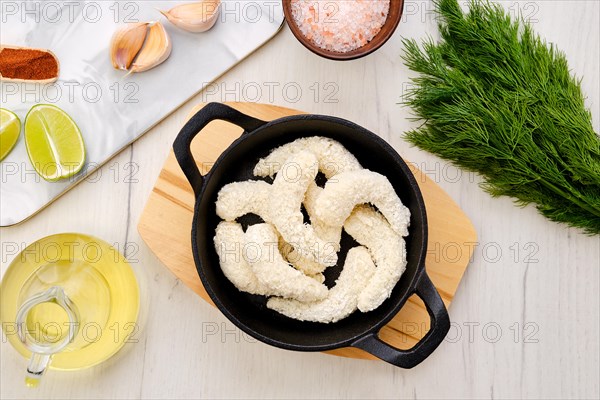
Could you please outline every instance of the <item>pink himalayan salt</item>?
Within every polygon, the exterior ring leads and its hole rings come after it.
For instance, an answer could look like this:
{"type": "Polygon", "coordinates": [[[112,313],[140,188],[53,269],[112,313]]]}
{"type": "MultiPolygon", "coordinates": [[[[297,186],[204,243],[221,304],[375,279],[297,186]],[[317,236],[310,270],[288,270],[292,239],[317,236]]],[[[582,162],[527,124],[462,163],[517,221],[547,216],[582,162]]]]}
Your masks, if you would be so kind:
{"type": "Polygon", "coordinates": [[[319,47],[326,50],[343,53],[351,51],[364,46],[378,34],[385,23],[390,9],[390,0],[291,0],[292,15],[295,23],[305,37],[319,47]]]}

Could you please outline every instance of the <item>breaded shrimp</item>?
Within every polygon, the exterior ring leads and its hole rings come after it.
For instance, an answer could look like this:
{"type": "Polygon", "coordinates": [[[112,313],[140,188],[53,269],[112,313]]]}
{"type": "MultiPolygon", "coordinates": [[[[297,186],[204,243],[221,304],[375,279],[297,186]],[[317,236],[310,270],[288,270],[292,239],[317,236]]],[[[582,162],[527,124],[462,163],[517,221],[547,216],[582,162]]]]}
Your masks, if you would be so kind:
{"type": "Polygon", "coordinates": [[[285,259],[297,269],[308,275],[312,275],[319,274],[327,268],[324,264],[314,262],[307,258],[302,256],[292,245],[288,243],[280,236],[279,239],[279,249],[284,259],[285,259]]]}
{"type": "Polygon", "coordinates": [[[312,225],[305,224],[301,208],[308,186],[313,183],[317,173],[317,157],[310,151],[300,151],[287,160],[277,175],[272,185],[272,194],[269,198],[268,211],[272,223],[286,242],[292,244],[301,255],[311,261],[329,266],[335,265],[337,261],[337,253],[333,250],[334,246],[319,238],[312,225]]]}
{"type": "Polygon", "coordinates": [[[321,300],[327,296],[328,288],[311,277],[305,275],[288,264],[282,257],[278,250],[278,234],[270,224],[256,224],[249,227],[245,234],[245,249],[244,253],[246,260],[251,266],[258,280],[269,288],[271,294],[286,298],[291,298],[306,302],[321,300]]]}
{"type": "Polygon", "coordinates": [[[372,171],[363,169],[358,171],[344,172],[336,175],[334,180],[329,180],[326,184],[324,189],[316,201],[314,210],[318,219],[324,223],[333,226],[342,226],[356,205],[369,203],[377,207],[386,218],[394,231],[401,236],[407,236],[410,219],[410,210],[403,205],[393,187],[385,176],[372,171]]]}
{"type": "Polygon", "coordinates": [[[216,204],[216,212],[219,217],[227,221],[233,221],[242,216],[250,213],[258,215],[267,222],[271,222],[270,221],[267,205],[271,192],[271,185],[263,181],[254,181],[250,180],[242,182],[235,182],[225,185],[218,193],[216,204]]]}
{"type": "Polygon", "coordinates": [[[262,177],[268,176],[273,177],[283,166],[288,159],[302,151],[310,151],[318,158],[318,170],[324,174],[327,179],[341,172],[361,169],[362,167],[354,155],[338,142],[332,139],[318,136],[314,136],[299,139],[281,146],[275,149],[266,157],[259,160],[254,169],[254,175],[262,177]]]}
{"type": "Polygon", "coordinates": [[[378,212],[370,206],[362,205],[355,208],[350,217],[345,221],[344,228],[356,241],[367,248],[375,262],[376,268],[374,275],[359,295],[358,302],[358,309],[364,313],[375,309],[381,305],[390,295],[405,269],[407,263],[405,242],[403,238],[393,230],[387,220],[378,212]]]}
{"type": "Polygon", "coordinates": [[[218,224],[214,240],[215,248],[219,257],[221,269],[226,277],[241,291],[259,295],[267,295],[271,294],[269,288],[258,280],[251,267],[246,261],[243,254],[243,248],[245,241],[243,229],[239,223],[222,221],[218,224]]]}
{"type": "MultiPolygon", "coordinates": [[[[252,268],[245,259],[243,253],[245,241],[244,233],[240,224],[235,222],[230,222],[222,221],[217,227],[214,239],[215,246],[220,262],[221,267],[225,275],[239,290],[253,294],[262,295],[270,295],[272,294],[268,287],[259,281],[256,277],[252,268]]],[[[324,283],[325,277],[320,273],[308,274],[313,279],[320,283],[324,283]]]]}
{"type": "MultiPolygon", "coordinates": [[[[340,249],[340,244],[342,229],[341,227],[332,227],[325,224],[316,218],[314,211],[314,204],[318,196],[323,189],[317,186],[313,181],[309,186],[305,195],[303,203],[308,214],[312,225],[317,236],[326,242],[330,248],[330,252],[338,252],[340,249]]],[[[301,254],[291,245],[287,243],[282,239],[280,242],[280,250],[285,258],[296,267],[307,274],[315,274],[323,271],[327,268],[324,264],[315,262],[308,259],[301,254]]]]}
{"type": "MultiPolygon", "coordinates": [[[[226,185],[219,191],[216,204],[216,211],[218,216],[227,221],[234,221],[238,218],[251,213],[259,216],[267,223],[273,223],[270,215],[269,200],[272,194],[272,186],[266,182],[262,181],[252,181],[234,182],[226,185]]],[[[322,263],[318,263],[306,257],[297,250],[290,244],[281,239],[280,250],[285,258],[300,270],[309,275],[317,274],[323,272],[327,267],[322,263]]],[[[339,250],[339,237],[332,244],[330,253],[334,253],[339,250]]]]}
{"type": "Polygon", "coordinates": [[[318,186],[313,181],[309,186],[305,194],[304,201],[303,203],[308,214],[312,225],[317,235],[326,242],[332,244],[333,248],[336,252],[340,250],[340,243],[342,231],[342,226],[331,226],[326,224],[317,217],[316,212],[316,200],[323,190],[324,189],[318,186]]]}
{"type": "Polygon", "coordinates": [[[267,303],[267,307],[272,309],[291,318],[303,321],[308,321],[326,323],[336,322],[346,317],[356,310],[359,296],[365,285],[371,278],[376,269],[369,253],[365,247],[359,246],[349,250],[344,267],[335,285],[324,300],[309,303],[275,297],[270,298],[267,303]]]}
{"type": "Polygon", "coordinates": [[[319,273],[311,275],[306,275],[318,282],[322,284],[325,282],[325,277],[322,273],[319,273]]]}

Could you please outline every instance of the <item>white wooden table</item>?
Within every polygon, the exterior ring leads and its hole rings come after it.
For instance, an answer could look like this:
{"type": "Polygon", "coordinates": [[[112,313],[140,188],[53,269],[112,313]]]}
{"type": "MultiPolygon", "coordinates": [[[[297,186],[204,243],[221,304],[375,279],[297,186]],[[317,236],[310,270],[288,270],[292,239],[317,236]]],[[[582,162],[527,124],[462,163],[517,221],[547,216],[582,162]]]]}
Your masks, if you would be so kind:
{"type": "MultiPolygon", "coordinates": [[[[532,207],[517,209],[509,199],[493,199],[478,187],[479,178],[456,169],[438,159],[406,144],[400,135],[411,126],[409,111],[396,104],[411,75],[400,59],[402,35],[418,37],[436,32],[428,1],[407,1],[406,17],[393,39],[375,54],[359,61],[340,63],[320,59],[304,49],[286,28],[273,40],[104,166],[98,173],[25,224],[0,230],[2,246],[24,245],[49,234],[72,231],[89,233],[128,249],[129,256],[140,277],[144,293],[144,316],[137,342],[96,368],[73,373],[50,371],[38,390],[26,389],[22,382],[26,363],[4,339],[1,344],[0,399],[27,398],[60,399],[195,398],[599,398],[599,302],[600,240],[545,220],[532,207]],[[344,359],[321,354],[287,352],[258,343],[243,334],[166,270],[139,238],[136,228],[142,209],[173,140],[190,108],[200,101],[261,101],[350,119],[378,133],[444,187],[473,220],[481,240],[449,312],[453,325],[445,343],[428,359],[414,370],[402,370],[381,362],[344,359]]],[[[572,69],[582,80],[597,132],[600,119],[600,3],[595,0],[579,1],[522,1],[523,13],[534,20],[535,29],[566,52],[572,69]]],[[[3,254],[1,262],[3,274],[11,260],[3,254]]],[[[504,5],[516,12],[516,3],[506,1],[504,5]]]]}

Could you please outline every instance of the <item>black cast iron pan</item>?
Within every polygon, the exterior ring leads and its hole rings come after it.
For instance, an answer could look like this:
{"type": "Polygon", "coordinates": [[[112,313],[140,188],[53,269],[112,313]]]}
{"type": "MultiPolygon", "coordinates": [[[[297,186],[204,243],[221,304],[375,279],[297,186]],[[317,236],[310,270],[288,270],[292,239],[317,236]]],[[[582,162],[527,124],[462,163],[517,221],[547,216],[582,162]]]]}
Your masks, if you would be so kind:
{"type": "MultiPolygon", "coordinates": [[[[273,346],[296,351],[322,351],[351,346],[362,349],[389,363],[405,368],[411,368],[420,363],[438,347],[449,330],[450,324],[446,308],[425,270],[425,259],[427,243],[427,223],[425,206],[418,186],[409,168],[393,148],[385,141],[369,131],[349,121],[329,116],[313,115],[297,115],[266,122],[251,117],[220,103],[210,103],[193,116],[182,129],[174,143],[174,152],[183,171],[190,182],[196,197],[192,231],[192,246],[195,263],[202,282],[211,298],[224,315],[238,327],[255,338],[273,346]],[[259,158],[265,156],[274,148],[302,137],[317,135],[328,137],[338,141],[354,154],[364,167],[387,176],[402,201],[411,210],[411,223],[407,240],[407,268],[391,295],[379,308],[368,313],[355,312],[347,318],[332,324],[324,324],[296,321],[266,308],[266,298],[247,294],[236,289],[222,273],[213,242],[216,227],[220,220],[216,214],[215,203],[219,190],[227,183],[257,178],[252,175],[253,168],[259,158]],[[424,302],[431,318],[431,330],[410,350],[397,349],[379,339],[378,331],[398,313],[409,297],[416,293],[424,302]],[[201,176],[190,150],[191,141],[212,120],[223,120],[244,128],[244,133],[224,151],[206,176],[201,176]]],[[[338,265],[343,265],[347,250],[356,245],[349,236],[343,236],[338,265]]],[[[326,284],[334,282],[339,272],[339,266],[326,269],[326,284]]],[[[243,226],[253,222],[250,218],[242,221],[243,226]]]]}

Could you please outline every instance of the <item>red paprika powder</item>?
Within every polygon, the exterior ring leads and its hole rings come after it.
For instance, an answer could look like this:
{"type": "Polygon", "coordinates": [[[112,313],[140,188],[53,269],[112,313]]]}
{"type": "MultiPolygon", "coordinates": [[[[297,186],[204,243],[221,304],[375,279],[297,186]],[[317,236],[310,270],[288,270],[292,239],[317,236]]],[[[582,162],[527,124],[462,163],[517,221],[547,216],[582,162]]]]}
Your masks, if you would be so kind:
{"type": "Polygon", "coordinates": [[[34,49],[27,49],[3,48],[0,52],[0,75],[5,78],[12,79],[35,80],[43,80],[58,78],[59,67],[56,58],[50,53],[46,51],[34,49]]]}

